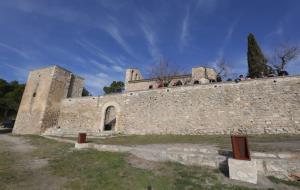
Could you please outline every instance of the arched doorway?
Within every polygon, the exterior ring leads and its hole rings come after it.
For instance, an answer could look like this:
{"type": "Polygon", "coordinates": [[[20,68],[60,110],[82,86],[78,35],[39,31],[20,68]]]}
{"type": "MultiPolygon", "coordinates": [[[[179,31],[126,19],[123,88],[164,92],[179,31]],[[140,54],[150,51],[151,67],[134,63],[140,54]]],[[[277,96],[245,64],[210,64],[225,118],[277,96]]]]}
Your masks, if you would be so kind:
{"type": "Polygon", "coordinates": [[[107,107],[107,108],[105,112],[104,125],[104,131],[110,131],[115,129],[116,121],[116,110],[114,106],[111,106],[107,107]]]}

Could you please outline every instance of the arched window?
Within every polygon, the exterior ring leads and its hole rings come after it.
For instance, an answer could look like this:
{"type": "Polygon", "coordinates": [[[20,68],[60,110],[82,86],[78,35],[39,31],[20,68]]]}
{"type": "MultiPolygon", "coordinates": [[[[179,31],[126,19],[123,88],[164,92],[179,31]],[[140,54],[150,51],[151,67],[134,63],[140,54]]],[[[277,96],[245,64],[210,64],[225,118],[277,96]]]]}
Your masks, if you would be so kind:
{"type": "Polygon", "coordinates": [[[106,109],[105,113],[104,124],[104,131],[110,131],[115,129],[116,121],[116,110],[114,106],[110,106],[106,109]]]}
{"type": "Polygon", "coordinates": [[[200,81],[196,80],[195,79],[194,84],[199,84],[199,82],[200,81]]]}

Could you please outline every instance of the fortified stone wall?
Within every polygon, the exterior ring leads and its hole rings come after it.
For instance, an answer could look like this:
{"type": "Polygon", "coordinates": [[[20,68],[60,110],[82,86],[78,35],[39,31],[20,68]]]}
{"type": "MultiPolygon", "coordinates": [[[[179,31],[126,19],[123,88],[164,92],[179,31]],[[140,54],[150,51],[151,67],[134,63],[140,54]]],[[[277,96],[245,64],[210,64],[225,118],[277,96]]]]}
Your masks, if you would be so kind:
{"type": "Polygon", "coordinates": [[[18,112],[15,125],[12,133],[19,134],[39,134],[43,132],[48,128],[57,125],[58,118],[60,109],[61,100],[65,98],[69,95],[72,97],[80,97],[82,92],[83,84],[83,79],[72,74],[71,72],[57,66],[53,66],[30,72],[28,80],[25,88],[20,106],[18,112]]]}
{"type": "Polygon", "coordinates": [[[283,77],[260,79],[239,82],[217,83],[157,89],[96,97],[76,98],[63,100],[61,106],[59,119],[57,127],[47,131],[48,134],[61,135],[77,135],[78,132],[87,132],[91,135],[103,135],[111,132],[103,131],[103,127],[105,111],[109,106],[115,106],[116,110],[116,120],[115,133],[131,134],[229,134],[234,131],[244,131],[250,134],[257,134],[300,133],[300,76],[294,76],[292,77],[283,77]]]}

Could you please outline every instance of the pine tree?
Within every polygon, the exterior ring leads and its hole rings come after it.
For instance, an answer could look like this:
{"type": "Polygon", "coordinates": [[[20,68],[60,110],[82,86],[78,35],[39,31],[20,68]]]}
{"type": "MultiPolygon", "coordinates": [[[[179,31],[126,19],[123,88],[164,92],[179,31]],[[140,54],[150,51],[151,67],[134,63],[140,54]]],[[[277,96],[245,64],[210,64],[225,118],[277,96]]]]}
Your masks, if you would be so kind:
{"type": "Polygon", "coordinates": [[[248,36],[248,50],[247,54],[248,64],[248,75],[252,78],[258,78],[264,76],[262,75],[267,75],[269,74],[269,70],[267,65],[267,61],[262,52],[258,44],[255,39],[254,35],[250,33],[248,36]]]}

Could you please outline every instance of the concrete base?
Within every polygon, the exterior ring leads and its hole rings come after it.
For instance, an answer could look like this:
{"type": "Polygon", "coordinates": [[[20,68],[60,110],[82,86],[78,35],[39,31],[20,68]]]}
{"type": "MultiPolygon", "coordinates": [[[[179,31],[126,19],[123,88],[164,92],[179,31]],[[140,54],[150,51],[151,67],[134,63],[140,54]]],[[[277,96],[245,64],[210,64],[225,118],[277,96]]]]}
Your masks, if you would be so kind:
{"type": "Polygon", "coordinates": [[[242,160],[238,160],[230,158],[228,159],[229,171],[229,175],[230,179],[233,179],[250,183],[257,184],[257,173],[256,160],[246,161],[242,160]]]}
{"type": "Polygon", "coordinates": [[[89,143],[77,143],[76,141],[75,146],[75,148],[78,149],[93,148],[93,144],[89,143]]]}

